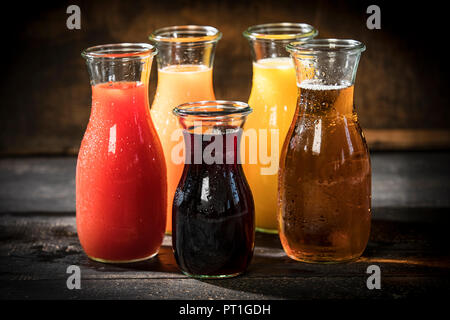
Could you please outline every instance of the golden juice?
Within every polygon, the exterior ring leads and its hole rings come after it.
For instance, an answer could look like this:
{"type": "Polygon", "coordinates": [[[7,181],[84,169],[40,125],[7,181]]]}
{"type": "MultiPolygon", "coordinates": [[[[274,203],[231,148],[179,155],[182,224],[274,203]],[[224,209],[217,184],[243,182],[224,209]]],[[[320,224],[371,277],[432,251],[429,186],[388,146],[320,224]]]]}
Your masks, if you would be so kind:
{"type": "Polygon", "coordinates": [[[295,112],[297,97],[296,74],[292,59],[288,57],[279,57],[277,58],[265,58],[253,63],[253,84],[248,104],[253,108],[253,114],[249,116],[245,125],[246,132],[251,129],[257,132],[257,145],[252,152],[249,140],[245,142],[245,148],[244,171],[252,191],[255,203],[255,216],[257,230],[276,233],[278,227],[277,218],[277,178],[279,157],[283,143],[295,112]],[[256,151],[257,155],[257,163],[249,163],[251,159],[249,153],[256,151]]]}
{"type": "Polygon", "coordinates": [[[336,262],[352,260],[360,256],[364,250],[369,239],[371,212],[371,167],[367,146],[359,126],[353,103],[354,86],[337,85],[329,86],[305,82],[300,87],[300,95],[298,101],[298,111],[285,142],[280,162],[279,185],[279,202],[280,238],[284,249],[289,257],[303,262],[336,262]]]}
{"type": "Polygon", "coordinates": [[[163,149],[167,170],[167,176],[168,198],[166,232],[171,234],[172,226],[172,204],[174,195],[182,173],[184,165],[184,154],[181,162],[175,163],[174,159],[178,157],[179,153],[173,159],[172,150],[183,150],[184,146],[182,135],[177,135],[176,132],[181,132],[176,116],[172,114],[172,110],[180,104],[188,102],[204,100],[215,100],[212,82],[212,69],[203,65],[171,65],[158,70],[158,82],[157,89],[151,109],[152,119],[158,133],[163,149]]]}

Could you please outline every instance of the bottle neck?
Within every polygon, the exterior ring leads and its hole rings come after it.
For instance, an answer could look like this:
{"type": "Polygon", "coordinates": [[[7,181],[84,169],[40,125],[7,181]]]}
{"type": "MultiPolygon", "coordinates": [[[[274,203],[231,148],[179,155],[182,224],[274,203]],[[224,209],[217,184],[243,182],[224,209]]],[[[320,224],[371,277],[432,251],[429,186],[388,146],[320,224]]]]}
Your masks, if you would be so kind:
{"type": "Polygon", "coordinates": [[[191,65],[202,66],[208,68],[213,68],[215,50],[217,42],[213,42],[200,44],[188,42],[182,44],[178,43],[164,42],[156,43],[158,50],[157,60],[158,70],[164,69],[171,66],[186,65],[191,65]]]}
{"type": "Polygon", "coordinates": [[[113,83],[103,83],[92,86],[92,101],[91,120],[100,120],[98,121],[112,120],[119,122],[132,118],[134,122],[145,118],[143,117],[149,113],[148,90],[148,85],[143,83],[133,82],[117,82],[113,83]]]}
{"type": "Polygon", "coordinates": [[[184,130],[184,137],[186,154],[185,157],[185,163],[195,165],[236,165],[240,164],[240,144],[243,128],[231,128],[227,129],[223,128],[223,130],[214,130],[214,133],[196,133],[195,130],[184,130]]]}
{"type": "Polygon", "coordinates": [[[354,92],[354,84],[360,53],[349,53],[344,51],[334,52],[326,51],[314,53],[306,53],[300,54],[295,51],[293,55],[296,69],[297,83],[300,91],[299,96],[299,109],[307,114],[312,114],[316,116],[331,117],[345,116],[347,118],[351,115],[355,116],[353,100],[354,92]]]}
{"type": "Polygon", "coordinates": [[[134,82],[148,86],[151,67],[153,61],[153,57],[145,57],[147,58],[131,59],[127,58],[109,59],[104,59],[98,58],[87,60],[87,66],[90,77],[91,85],[103,84],[104,83],[134,82]]]}
{"type": "Polygon", "coordinates": [[[210,100],[214,100],[215,98],[213,87],[213,65],[216,42],[201,44],[185,43],[181,44],[160,42],[162,43],[157,43],[158,51],[157,59],[158,69],[158,83],[154,103],[155,108],[168,108],[171,110],[179,104],[191,101],[210,100]],[[163,103],[166,107],[161,107],[163,103]]]}
{"type": "Polygon", "coordinates": [[[243,36],[248,40],[251,48],[253,60],[255,62],[262,59],[275,58],[289,57],[289,53],[286,51],[286,47],[290,42],[305,41],[311,39],[318,35],[318,31],[313,26],[303,23],[295,23],[284,22],[280,23],[270,23],[255,25],[250,27],[243,32],[243,36]]]}
{"type": "Polygon", "coordinates": [[[301,88],[305,82],[308,87],[311,84],[318,84],[323,87],[343,86],[346,87],[352,86],[355,82],[356,74],[360,57],[360,52],[353,53],[341,52],[329,52],[325,51],[312,54],[293,53],[293,56],[296,70],[297,82],[301,88]]]}
{"type": "Polygon", "coordinates": [[[354,85],[331,85],[329,86],[303,83],[299,88],[299,97],[298,101],[299,107],[299,112],[306,116],[310,115],[316,117],[334,118],[339,117],[348,117],[354,115],[354,85]]]}
{"type": "Polygon", "coordinates": [[[214,100],[215,96],[213,88],[213,75],[212,68],[200,65],[172,65],[158,70],[158,80],[157,89],[152,109],[158,109],[160,108],[169,110],[169,113],[176,106],[180,104],[192,101],[210,100],[214,100]]]}
{"type": "Polygon", "coordinates": [[[287,44],[290,42],[286,40],[273,40],[263,39],[265,40],[257,39],[249,39],[249,43],[251,51],[253,62],[257,62],[263,59],[280,58],[288,58],[290,57],[289,53],[285,49],[287,44]]]}

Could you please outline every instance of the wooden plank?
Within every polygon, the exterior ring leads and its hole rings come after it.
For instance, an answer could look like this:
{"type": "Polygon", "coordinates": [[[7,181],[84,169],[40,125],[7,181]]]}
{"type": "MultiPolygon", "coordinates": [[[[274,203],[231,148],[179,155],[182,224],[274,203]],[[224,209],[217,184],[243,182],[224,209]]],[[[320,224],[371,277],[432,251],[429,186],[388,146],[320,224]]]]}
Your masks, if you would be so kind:
{"type": "Polygon", "coordinates": [[[0,160],[0,212],[29,212],[33,211],[42,212],[75,212],[75,186],[76,158],[66,158],[42,157],[40,158],[13,158],[0,160]]]}
{"type": "Polygon", "coordinates": [[[443,285],[450,284],[447,280],[402,276],[384,277],[382,290],[369,290],[365,288],[366,274],[358,278],[350,278],[346,276],[315,278],[274,279],[269,278],[242,280],[242,278],[219,280],[221,281],[186,279],[177,279],[170,281],[162,279],[140,279],[82,280],[81,290],[65,290],[65,279],[44,281],[43,280],[14,282],[0,280],[2,291],[1,299],[111,299],[117,300],[126,299],[156,299],[171,300],[175,299],[196,300],[262,300],[266,299],[325,300],[397,299],[443,299],[448,292],[441,289],[443,285]]]}
{"type": "Polygon", "coordinates": [[[74,212],[74,158],[52,158],[0,159],[0,298],[9,299],[34,298],[76,298],[217,299],[281,299],[422,298],[448,294],[450,259],[447,236],[450,225],[450,168],[444,164],[450,163],[450,152],[409,152],[405,153],[374,153],[372,157],[374,202],[371,238],[362,258],[353,263],[333,265],[316,265],[300,263],[287,258],[276,235],[257,234],[255,254],[247,273],[235,279],[216,281],[201,281],[187,278],[179,272],[171,250],[171,238],[167,236],[156,259],[130,265],[107,265],[88,260],[77,239],[74,212]],[[380,265],[382,272],[382,291],[370,291],[365,287],[366,269],[369,264],[380,265]],[[79,265],[82,271],[82,291],[72,291],[65,288],[66,269],[70,265],[79,265]]]}
{"type": "MultiPolygon", "coordinates": [[[[446,129],[373,129],[369,128],[363,130],[368,146],[371,151],[406,151],[429,150],[450,150],[450,130],[446,129]]],[[[51,143],[36,145],[32,147],[28,147],[23,149],[14,149],[9,152],[2,152],[0,148],[0,155],[6,156],[10,155],[17,156],[46,156],[50,155],[65,156],[77,156],[79,149],[79,142],[75,145],[61,149],[61,137],[49,138],[51,143]]],[[[48,138],[46,141],[49,142],[48,138]]]]}
{"type": "Polygon", "coordinates": [[[425,130],[415,129],[365,129],[364,132],[368,145],[371,150],[419,150],[450,149],[450,130],[435,130],[429,129],[425,130]]]}
{"type": "Polygon", "coordinates": [[[426,222],[412,223],[381,220],[374,220],[369,244],[362,258],[352,263],[332,265],[303,264],[290,259],[284,254],[277,236],[257,233],[255,255],[247,273],[235,279],[202,281],[187,278],[178,271],[170,246],[171,240],[168,235],[165,239],[159,255],[152,260],[128,265],[108,265],[89,260],[84,254],[77,240],[74,217],[0,215],[0,298],[5,299],[31,298],[35,299],[74,298],[215,299],[325,299],[430,297],[448,289],[450,265],[449,251],[446,245],[446,231],[450,225],[447,211],[445,216],[438,220],[439,224],[426,222]],[[367,265],[378,264],[382,271],[383,291],[369,291],[365,286],[367,265]],[[82,291],[73,291],[66,288],[66,268],[70,265],[79,265],[82,273],[82,291]]]}
{"type": "MultiPolygon", "coordinates": [[[[407,153],[375,153],[371,154],[372,172],[372,206],[377,207],[424,207],[443,208],[450,207],[450,167],[442,164],[450,163],[450,152],[409,152],[407,153]]],[[[36,158],[14,158],[0,159],[0,212],[32,212],[59,213],[66,212],[73,213],[75,209],[75,172],[76,158],[38,157],[36,158]]]]}

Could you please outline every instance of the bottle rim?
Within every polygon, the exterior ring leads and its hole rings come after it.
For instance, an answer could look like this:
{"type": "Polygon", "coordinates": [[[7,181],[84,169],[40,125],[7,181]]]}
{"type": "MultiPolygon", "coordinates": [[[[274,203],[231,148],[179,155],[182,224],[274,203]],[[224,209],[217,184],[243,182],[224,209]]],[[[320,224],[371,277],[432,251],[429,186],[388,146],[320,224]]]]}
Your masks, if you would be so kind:
{"type": "Polygon", "coordinates": [[[222,33],[216,28],[211,26],[189,25],[181,25],[179,26],[173,26],[161,28],[156,30],[149,36],[149,40],[154,43],[179,44],[189,45],[196,44],[201,44],[214,43],[221,39],[222,33]]]}
{"type": "Polygon", "coordinates": [[[205,120],[213,118],[215,120],[237,115],[243,117],[249,115],[253,110],[247,103],[239,101],[221,100],[206,100],[204,101],[200,101],[184,103],[180,105],[173,109],[173,114],[179,117],[184,118],[193,116],[198,117],[205,120]]]}
{"type": "Polygon", "coordinates": [[[260,24],[251,26],[243,32],[243,36],[249,40],[284,41],[288,40],[305,39],[311,39],[318,35],[318,30],[311,25],[304,23],[300,23],[283,22],[279,23],[272,23],[260,24]]]}
{"type": "Polygon", "coordinates": [[[357,54],[365,51],[366,47],[362,42],[356,40],[348,39],[336,39],[331,38],[327,39],[313,39],[305,41],[293,42],[289,43],[286,48],[287,51],[294,55],[299,55],[308,56],[315,55],[323,53],[327,53],[329,55],[333,55],[337,53],[346,53],[350,54],[353,53],[357,54]]]}
{"type": "Polygon", "coordinates": [[[157,54],[157,48],[153,45],[146,43],[118,43],[114,44],[106,44],[94,46],[88,48],[82,51],[81,56],[86,59],[89,60],[97,58],[108,59],[114,60],[115,59],[126,60],[141,59],[145,58],[152,57],[157,54]]]}

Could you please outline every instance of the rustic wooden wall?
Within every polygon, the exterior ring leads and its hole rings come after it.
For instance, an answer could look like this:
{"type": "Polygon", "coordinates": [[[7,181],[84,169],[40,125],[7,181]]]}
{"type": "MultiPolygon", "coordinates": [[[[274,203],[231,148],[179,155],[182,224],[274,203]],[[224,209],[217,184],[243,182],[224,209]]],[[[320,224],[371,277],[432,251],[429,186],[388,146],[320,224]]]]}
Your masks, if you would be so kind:
{"type": "MultiPolygon", "coordinates": [[[[392,2],[381,1],[382,30],[370,30],[366,28],[366,8],[373,2],[363,1],[301,1],[297,0],[251,1],[142,0],[130,1],[109,0],[105,1],[63,1],[28,4],[14,3],[4,14],[15,18],[0,20],[3,32],[0,123],[0,154],[72,154],[76,153],[89,117],[90,89],[85,63],[80,55],[82,49],[93,45],[116,42],[146,42],[149,34],[156,28],[180,24],[202,24],[215,26],[224,32],[216,53],[214,81],[217,98],[247,100],[251,84],[251,64],[248,44],[241,34],[246,27],[260,23],[285,21],[310,23],[320,30],[320,37],[354,38],[366,43],[367,51],[363,53],[357,78],[356,101],[362,125],[373,148],[402,148],[429,147],[448,148],[450,143],[449,126],[449,96],[448,89],[449,65],[445,47],[441,43],[444,39],[438,30],[447,30],[445,12],[438,2],[421,6],[405,2],[394,7],[392,2]],[[71,4],[80,5],[82,17],[81,30],[67,30],[66,25],[66,7],[71,4]]],[[[157,74],[153,66],[150,96],[154,93],[157,74]]]]}

